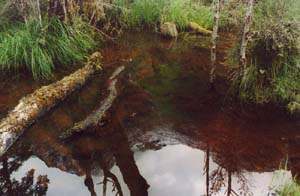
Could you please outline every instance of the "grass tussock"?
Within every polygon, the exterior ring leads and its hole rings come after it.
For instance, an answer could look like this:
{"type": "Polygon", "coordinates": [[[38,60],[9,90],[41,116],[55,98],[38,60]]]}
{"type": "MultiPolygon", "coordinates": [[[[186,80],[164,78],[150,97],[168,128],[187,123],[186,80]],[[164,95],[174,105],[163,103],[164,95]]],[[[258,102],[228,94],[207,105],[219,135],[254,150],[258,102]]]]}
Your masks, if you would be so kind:
{"type": "Polygon", "coordinates": [[[300,194],[300,185],[295,181],[297,180],[292,180],[291,182],[286,184],[279,190],[278,191],[279,195],[282,196],[299,196],[300,194]]]}
{"type": "Polygon", "coordinates": [[[134,27],[143,28],[141,27],[156,28],[160,24],[166,22],[174,22],[179,29],[183,29],[187,27],[188,22],[195,22],[206,28],[212,28],[213,24],[213,14],[211,6],[204,6],[204,4],[200,2],[196,2],[191,0],[136,0],[131,3],[127,3],[127,1],[123,0],[119,0],[115,2],[118,6],[123,7],[121,16],[123,21],[130,27],[134,27]]]}
{"type": "Polygon", "coordinates": [[[92,34],[87,25],[78,19],[71,25],[66,25],[57,18],[52,18],[48,20],[44,20],[42,27],[37,20],[33,20],[26,24],[19,22],[7,27],[6,25],[5,30],[0,32],[0,69],[9,71],[13,70],[26,69],[31,71],[33,76],[35,79],[44,78],[48,78],[52,75],[54,68],[58,65],[71,65],[72,63],[80,61],[84,59],[87,53],[94,45],[92,34]]]}

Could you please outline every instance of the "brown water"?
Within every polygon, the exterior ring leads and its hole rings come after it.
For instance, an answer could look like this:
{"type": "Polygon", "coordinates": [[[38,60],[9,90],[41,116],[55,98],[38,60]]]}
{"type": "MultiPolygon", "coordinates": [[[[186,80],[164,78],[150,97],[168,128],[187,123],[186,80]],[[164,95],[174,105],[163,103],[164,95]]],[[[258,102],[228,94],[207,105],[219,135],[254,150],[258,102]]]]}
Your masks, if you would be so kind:
{"type": "MultiPolygon", "coordinates": [[[[253,107],[228,104],[225,99],[228,86],[222,78],[226,73],[226,69],[223,65],[224,53],[231,45],[234,39],[228,35],[221,36],[218,72],[219,78],[214,92],[208,89],[209,43],[209,38],[197,37],[181,38],[174,42],[162,40],[157,36],[149,33],[128,33],[115,43],[106,44],[103,49],[105,71],[94,76],[84,88],[70,97],[33,125],[1,160],[0,167],[0,195],[26,195],[25,190],[37,181],[37,175],[47,175],[50,181],[47,195],[54,196],[68,195],[73,196],[98,195],[114,195],[118,193],[125,196],[187,196],[214,195],[225,195],[229,192],[233,195],[268,195],[271,186],[278,186],[293,175],[294,177],[300,170],[300,141],[299,124],[291,120],[280,111],[267,107],[253,107]],[[110,73],[119,65],[126,65],[126,70],[121,77],[118,86],[120,94],[105,123],[100,127],[66,141],[61,141],[58,137],[62,132],[84,118],[94,109],[98,107],[105,94],[106,81],[110,73]],[[24,177],[30,169],[35,169],[35,179],[26,187],[24,177]],[[277,169],[287,161],[288,171],[284,172],[277,169]]],[[[26,79],[26,75],[21,75],[17,78],[2,77],[0,85],[0,117],[4,117],[9,109],[13,108],[21,97],[50,81],[42,83],[26,79]]],[[[68,69],[61,69],[53,80],[58,79],[72,71],[68,69]]]]}

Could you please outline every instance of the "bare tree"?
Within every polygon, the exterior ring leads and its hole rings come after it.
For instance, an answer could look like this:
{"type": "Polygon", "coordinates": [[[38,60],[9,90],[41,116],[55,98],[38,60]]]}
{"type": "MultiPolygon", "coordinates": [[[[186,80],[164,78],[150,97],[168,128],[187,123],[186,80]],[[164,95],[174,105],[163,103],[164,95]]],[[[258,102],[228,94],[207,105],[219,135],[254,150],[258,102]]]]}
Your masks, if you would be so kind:
{"type": "Polygon", "coordinates": [[[254,2],[254,0],[248,0],[247,10],[246,13],[244,21],[244,27],[242,39],[240,54],[240,67],[241,71],[240,73],[242,77],[244,71],[246,67],[247,62],[246,61],[246,55],[247,45],[249,40],[249,36],[250,28],[252,21],[252,13],[254,2]]]}
{"type": "Polygon", "coordinates": [[[220,6],[220,0],[214,0],[215,9],[214,12],[215,12],[214,19],[214,23],[212,37],[211,55],[211,64],[210,79],[210,83],[213,84],[216,76],[215,71],[216,73],[216,49],[217,45],[218,27],[219,18],[220,6]]]}
{"type": "Polygon", "coordinates": [[[209,183],[210,179],[209,173],[210,167],[210,149],[208,144],[207,146],[206,153],[206,157],[204,170],[206,174],[206,195],[208,196],[211,194],[209,193],[210,181],[209,183]]]}

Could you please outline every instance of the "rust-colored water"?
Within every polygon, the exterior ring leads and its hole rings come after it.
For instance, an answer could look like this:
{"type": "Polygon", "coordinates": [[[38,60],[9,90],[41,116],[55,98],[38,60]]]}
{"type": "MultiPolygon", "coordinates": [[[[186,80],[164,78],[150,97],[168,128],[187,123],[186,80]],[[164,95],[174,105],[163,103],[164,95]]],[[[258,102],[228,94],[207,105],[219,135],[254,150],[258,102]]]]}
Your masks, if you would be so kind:
{"type": "MultiPolygon", "coordinates": [[[[291,120],[280,111],[276,109],[230,105],[225,101],[227,86],[223,77],[227,70],[223,65],[225,51],[232,45],[232,38],[228,35],[222,36],[220,45],[217,90],[213,92],[208,89],[209,58],[210,52],[208,48],[209,38],[199,37],[167,41],[153,34],[129,32],[125,34],[119,41],[105,45],[102,50],[104,58],[104,72],[94,76],[84,88],[70,97],[41,119],[24,134],[2,160],[0,164],[0,195],[18,194],[25,195],[24,187],[17,183],[26,184],[22,178],[31,169],[35,169],[35,177],[47,174],[50,181],[47,196],[68,195],[73,196],[102,195],[105,189],[108,196],[118,193],[125,196],[184,196],[215,195],[227,195],[229,190],[232,194],[261,196],[268,195],[270,186],[279,184],[283,178],[289,178],[300,172],[300,141],[299,124],[291,120]],[[123,64],[127,67],[118,84],[120,95],[103,125],[95,130],[87,130],[86,134],[79,135],[67,141],[61,141],[58,137],[63,131],[82,119],[98,106],[105,95],[106,81],[113,69],[123,64]],[[288,171],[278,174],[280,165],[287,162],[288,171]]],[[[0,117],[4,117],[8,111],[16,105],[19,99],[47,82],[41,83],[32,81],[21,75],[18,79],[1,78],[0,87],[0,117]]],[[[72,70],[64,70],[57,74],[56,80],[72,70]]]]}

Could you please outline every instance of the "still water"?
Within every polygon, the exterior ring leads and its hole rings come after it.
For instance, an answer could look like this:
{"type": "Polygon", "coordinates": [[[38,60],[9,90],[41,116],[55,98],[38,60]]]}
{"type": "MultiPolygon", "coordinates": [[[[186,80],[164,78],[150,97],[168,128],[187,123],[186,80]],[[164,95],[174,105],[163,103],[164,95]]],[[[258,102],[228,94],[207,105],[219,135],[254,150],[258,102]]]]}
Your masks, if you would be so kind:
{"type": "MultiPolygon", "coordinates": [[[[49,180],[46,195],[55,196],[117,195],[130,196],[186,196],[215,195],[242,195],[267,196],[274,192],[273,187],[277,187],[288,181],[300,171],[300,133],[298,133],[299,123],[291,119],[282,111],[273,107],[246,106],[239,104],[234,104],[227,99],[228,85],[225,81],[226,70],[224,54],[235,40],[229,35],[224,35],[219,48],[218,79],[215,92],[208,89],[209,45],[210,39],[205,37],[183,37],[175,41],[161,40],[159,36],[149,33],[136,33],[130,32],[114,43],[105,44],[101,49],[104,57],[104,71],[94,76],[83,89],[75,93],[32,126],[1,160],[0,167],[0,195],[30,195],[28,191],[37,189],[38,176],[46,175],[49,180]],[[104,123],[99,127],[67,140],[60,140],[59,135],[75,123],[83,119],[92,111],[98,107],[101,101],[106,95],[106,80],[113,70],[120,65],[125,65],[126,69],[118,84],[119,96],[104,123]],[[34,176],[28,182],[27,173],[34,168],[34,176]],[[279,169],[286,167],[286,172],[279,169]]],[[[25,74],[15,78],[2,78],[0,82],[0,117],[5,116],[9,109],[13,108],[21,97],[50,81],[36,82],[27,79],[25,74]]],[[[68,68],[62,68],[52,80],[56,80],[73,71],[68,68]]]]}

